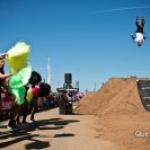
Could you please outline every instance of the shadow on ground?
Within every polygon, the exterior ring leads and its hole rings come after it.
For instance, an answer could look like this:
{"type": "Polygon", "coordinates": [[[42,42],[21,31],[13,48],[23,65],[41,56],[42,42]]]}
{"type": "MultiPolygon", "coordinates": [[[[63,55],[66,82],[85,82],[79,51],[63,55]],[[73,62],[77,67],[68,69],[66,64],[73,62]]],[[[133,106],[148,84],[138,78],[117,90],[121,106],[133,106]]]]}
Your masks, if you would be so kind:
{"type": "MultiPolygon", "coordinates": [[[[46,147],[46,144],[44,145],[41,144],[43,143],[43,142],[38,140],[33,139],[34,137],[38,137],[42,138],[44,137],[37,134],[34,134],[26,133],[24,134],[21,135],[23,136],[19,135],[22,137],[18,137],[12,140],[7,141],[0,143],[0,148],[5,148],[9,146],[22,141],[27,140],[33,141],[38,143],[38,145],[37,144],[34,148],[36,148],[37,145],[38,148],[39,142],[41,145],[41,147],[44,148],[46,148],[45,145],[46,147]],[[44,146],[44,147],[42,147],[43,146],[44,146]]],[[[48,148],[49,146],[49,142],[46,142],[44,143],[47,143],[47,146],[48,148]]]]}
{"type": "MultiPolygon", "coordinates": [[[[34,138],[38,137],[39,138],[48,138],[46,137],[53,138],[50,136],[42,136],[39,134],[33,134],[30,132],[37,130],[41,130],[42,133],[42,130],[58,130],[63,128],[67,125],[71,123],[75,123],[80,122],[79,120],[69,119],[55,118],[51,118],[53,119],[40,120],[33,123],[28,124],[24,126],[20,129],[16,131],[8,131],[2,132],[0,133],[0,148],[4,148],[14,144],[20,142],[24,140],[33,141],[33,142],[26,145],[26,149],[40,149],[48,147],[50,147],[49,142],[36,140],[34,138]],[[1,140],[5,140],[3,143],[1,140]],[[10,141],[9,138],[12,138],[10,141]],[[52,126],[52,127],[50,126],[51,124],[52,126]]],[[[66,134],[57,134],[53,137],[68,137],[75,136],[74,134],[70,133],[66,134]]]]}
{"type": "Polygon", "coordinates": [[[71,137],[75,136],[75,134],[69,133],[64,133],[60,134],[55,134],[54,138],[58,138],[71,137]]]}
{"type": "Polygon", "coordinates": [[[49,142],[41,141],[36,140],[31,143],[27,144],[26,143],[25,149],[28,150],[34,149],[39,150],[49,147],[50,147],[50,146],[49,142]]]}

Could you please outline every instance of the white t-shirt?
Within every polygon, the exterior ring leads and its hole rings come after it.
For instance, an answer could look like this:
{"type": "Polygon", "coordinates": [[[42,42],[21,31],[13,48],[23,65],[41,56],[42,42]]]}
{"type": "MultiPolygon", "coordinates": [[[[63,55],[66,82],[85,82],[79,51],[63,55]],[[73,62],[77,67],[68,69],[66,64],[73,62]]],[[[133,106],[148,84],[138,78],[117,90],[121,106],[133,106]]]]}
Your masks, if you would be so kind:
{"type": "Polygon", "coordinates": [[[142,43],[144,40],[143,34],[141,33],[136,33],[136,36],[135,41],[138,42],[142,43]]]}

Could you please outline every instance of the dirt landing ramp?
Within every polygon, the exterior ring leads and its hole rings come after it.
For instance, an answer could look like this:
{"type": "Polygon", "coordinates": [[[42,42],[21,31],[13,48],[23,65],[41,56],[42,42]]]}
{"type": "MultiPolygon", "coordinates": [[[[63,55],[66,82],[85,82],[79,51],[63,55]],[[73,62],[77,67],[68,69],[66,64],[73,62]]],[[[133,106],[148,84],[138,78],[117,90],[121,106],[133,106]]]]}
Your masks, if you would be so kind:
{"type": "Polygon", "coordinates": [[[139,93],[137,85],[137,80],[134,78],[112,78],[106,82],[97,92],[93,93],[87,97],[83,98],[79,106],[76,110],[76,112],[86,114],[95,114],[100,115],[108,113],[117,113],[125,114],[123,113],[129,114],[133,114],[144,113],[145,111],[144,107],[143,107],[141,99],[139,93]]]}

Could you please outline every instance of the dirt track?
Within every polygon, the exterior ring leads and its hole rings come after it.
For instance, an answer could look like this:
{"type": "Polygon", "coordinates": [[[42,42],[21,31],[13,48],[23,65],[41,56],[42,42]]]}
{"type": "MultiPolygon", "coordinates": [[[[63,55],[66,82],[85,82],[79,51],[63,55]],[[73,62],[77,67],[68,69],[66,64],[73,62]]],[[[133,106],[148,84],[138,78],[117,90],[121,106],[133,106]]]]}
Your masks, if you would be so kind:
{"type": "Polygon", "coordinates": [[[109,141],[105,141],[100,139],[96,131],[96,129],[100,126],[96,117],[91,115],[59,115],[58,113],[58,109],[54,109],[36,114],[36,116],[37,122],[34,124],[30,124],[23,130],[18,133],[13,134],[8,132],[7,133],[8,129],[6,127],[6,123],[8,122],[3,122],[0,126],[0,131],[2,132],[0,135],[0,149],[9,150],[13,150],[36,149],[40,149],[61,150],[119,150],[118,146],[109,141]]]}

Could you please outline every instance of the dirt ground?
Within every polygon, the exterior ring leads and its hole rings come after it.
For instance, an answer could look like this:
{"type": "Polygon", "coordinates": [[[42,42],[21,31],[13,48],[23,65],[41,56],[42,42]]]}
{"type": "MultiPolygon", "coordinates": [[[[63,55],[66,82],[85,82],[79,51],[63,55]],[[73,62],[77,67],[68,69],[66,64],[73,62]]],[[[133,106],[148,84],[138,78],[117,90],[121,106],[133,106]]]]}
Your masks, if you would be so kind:
{"type": "Polygon", "coordinates": [[[130,119],[126,114],[117,115],[115,114],[102,116],[98,118],[100,126],[97,128],[97,134],[99,134],[98,138],[99,137],[101,139],[110,141],[115,144],[120,146],[121,150],[150,150],[150,119],[145,119],[150,117],[148,112],[147,115],[136,116],[134,115],[130,115],[130,119]]]}
{"type": "Polygon", "coordinates": [[[53,109],[36,114],[36,122],[28,125],[18,132],[14,133],[9,132],[9,131],[6,127],[8,121],[1,122],[0,127],[0,149],[5,150],[17,150],[15,149],[24,150],[30,149],[35,150],[41,149],[48,150],[108,150],[150,150],[150,120],[143,122],[138,118],[140,117],[132,116],[131,115],[130,119],[125,115],[113,115],[109,116],[105,115],[106,116],[84,115],[58,115],[58,109],[53,109]]]}
{"type": "Polygon", "coordinates": [[[8,129],[6,127],[7,122],[2,122],[0,125],[0,149],[3,150],[13,150],[20,149],[18,150],[32,149],[37,150],[35,149],[62,150],[119,150],[119,145],[117,145],[110,141],[106,140],[100,138],[99,135],[97,131],[99,129],[98,118],[92,115],[59,115],[58,113],[58,109],[55,109],[47,111],[36,114],[36,118],[37,120],[34,124],[30,124],[23,129],[25,130],[21,130],[18,132],[14,133],[10,133],[8,129]]]}

